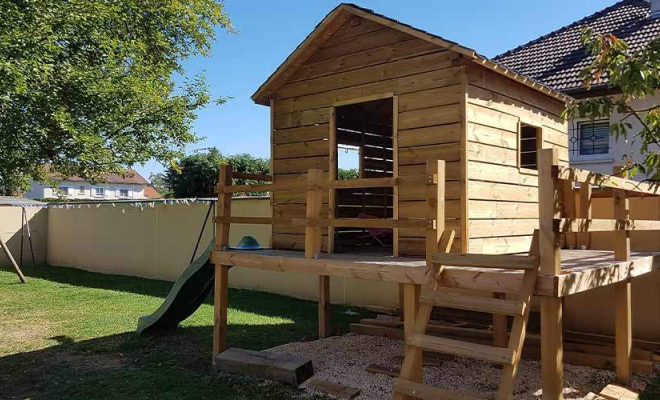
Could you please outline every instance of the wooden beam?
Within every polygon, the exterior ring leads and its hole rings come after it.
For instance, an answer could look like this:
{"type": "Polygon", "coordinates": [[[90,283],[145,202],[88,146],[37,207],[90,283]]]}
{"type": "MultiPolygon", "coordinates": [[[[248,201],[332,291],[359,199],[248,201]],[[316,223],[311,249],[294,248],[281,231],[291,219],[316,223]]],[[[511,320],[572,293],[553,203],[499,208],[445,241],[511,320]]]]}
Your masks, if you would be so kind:
{"type": "MultiPolygon", "coordinates": [[[[508,316],[501,314],[493,314],[494,345],[503,348],[508,347],[509,338],[508,333],[508,316]]],[[[493,293],[493,298],[505,300],[506,298],[506,294],[497,293],[493,293]]]]}
{"type": "Polygon", "coordinates": [[[223,265],[215,264],[214,291],[214,316],[213,339],[213,355],[215,356],[223,352],[227,349],[227,343],[226,339],[228,320],[227,312],[228,304],[228,275],[229,267],[223,265]]]}
{"type": "MultiPolygon", "coordinates": [[[[220,165],[219,172],[218,189],[219,191],[217,205],[217,216],[221,218],[227,217],[231,217],[231,209],[232,193],[226,193],[223,189],[231,187],[233,174],[231,165],[220,165]]],[[[216,225],[216,241],[215,250],[226,250],[229,245],[229,241],[230,223],[221,223],[216,225]]]]}
{"type": "MultiPolygon", "coordinates": [[[[561,271],[561,261],[559,243],[559,236],[553,229],[554,219],[560,218],[560,199],[557,192],[553,175],[553,168],[559,164],[559,154],[557,148],[540,150],[539,155],[538,175],[539,185],[539,222],[540,228],[539,241],[540,273],[547,275],[559,275],[561,271]]],[[[563,359],[562,300],[558,298],[542,298],[541,303],[541,317],[542,391],[544,400],[563,400],[563,359]]]]}
{"type": "MultiPolygon", "coordinates": [[[[580,183],[579,196],[579,212],[577,216],[582,219],[592,219],[592,188],[590,183],[580,183]]],[[[591,248],[591,235],[587,232],[583,232],[578,234],[578,248],[586,250],[591,248]]]]}
{"type": "Polygon", "coordinates": [[[330,276],[321,275],[319,278],[319,292],[318,315],[318,335],[320,339],[325,338],[331,335],[330,312],[330,276]]]}
{"type": "MultiPolygon", "coordinates": [[[[577,219],[561,218],[554,221],[554,228],[555,232],[605,232],[616,231],[626,233],[630,231],[656,231],[660,230],[660,221],[652,220],[609,219],[577,219]]],[[[624,241],[615,241],[614,246],[618,243],[624,243],[624,241]]]]}
{"type": "MultiPolygon", "coordinates": [[[[322,191],[319,185],[322,180],[322,171],[317,169],[310,169],[307,174],[308,182],[308,187],[306,200],[306,215],[307,219],[322,219],[322,191]]],[[[305,257],[314,259],[319,257],[321,250],[321,229],[307,224],[305,232],[305,257]]]]}
{"type": "Polygon", "coordinates": [[[12,255],[9,249],[3,239],[0,236],[0,245],[4,251],[12,266],[12,267],[22,283],[26,283],[26,280],[21,270],[12,255]]]}
{"type": "MultiPolygon", "coordinates": [[[[616,360],[616,370],[617,382],[623,385],[630,385],[632,376],[631,365],[632,338],[631,301],[631,284],[629,280],[618,282],[615,286],[615,338],[616,360]]],[[[616,261],[628,261],[630,258],[630,235],[629,231],[619,231],[615,233],[614,242],[614,256],[616,261]]],[[[613,200],[614,214],[614,218],[618,220],[628,220],[630,209],[626,191],[622,190],[615,190],[613,200]]]]}
{"type": "MultiPolygon", "coordinates": [[[[328,213],[327,217],[330,221],[334,219],[336,214],[337,198],[337,193],[333,185],[334,181],[337,181],[338,165],[337,130],[336,129],[336,108],[333,108],[331,114],[328,128],[329,146],[329,164],[328,213]]],[[[328,241],[327,252],[330,254],[334,253],[335,249],[335,227],[329,224],[327,229],[328,241]]]]}

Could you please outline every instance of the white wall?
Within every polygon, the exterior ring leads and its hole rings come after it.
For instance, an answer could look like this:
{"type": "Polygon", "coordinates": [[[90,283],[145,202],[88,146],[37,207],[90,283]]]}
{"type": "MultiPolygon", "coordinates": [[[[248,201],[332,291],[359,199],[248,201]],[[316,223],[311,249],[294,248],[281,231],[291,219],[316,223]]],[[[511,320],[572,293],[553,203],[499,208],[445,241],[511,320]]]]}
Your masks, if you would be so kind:
{"type": "MultiPolygon", "coordinates": [[[[125,199],[145,199],[145,185],[112,183],[93,185],[86,182],[74,181],[63,181],[58,188],[68,188],[68,194],[61,197],[68,199],[118,200],[125,199]],[[96,195],[95,188],[103,188],[104,192],[103,196],[96,195]],[[121,189],[128,190],[128,196],[120,196],[121,189]]],[[[32,182],[30,191],[25,194],[25,197],[37,199],[46,198],[57,198],[61,195],[50,186],[34,182],[32,182]]]]}
{"type": "MultiPolygon", "coordinates": [[[[8,247],[15,261],[20,264],[21,233],[22,223],[22,211],[21,207],[13,206],[0,206],[0,235],[8,247]]],[[[48,208],[28,207],[26,209],[27,218],[30,226],[30,231],[34,248],[35,261],[37,265],[41,265],[46,264],[47,246],[47,234],[48,208]]],[[[23,236],[23,257],[24,265],[28,266],[32,266],[31,254],[26,229],[23,236]]],[[[6,267],[10,265],[10,261],[0,248],[0,266],[6,267]]]]}
{"type": "MultiPolygon", "coordinates": [[[[624,154],[630,154],[634,155],[634,159],[641,161],[640,152],[641,141],[635,138],[635,133],[639,132],[642,128],[641,123],[633,118],[630,118],[626,121],[632,124],[632,128],[628,130],[628,135],[627,140],[620,138],[617,140],[614,136],[610,135],[609,142],[610,150],[608,154],[594,155],[580,155],[570,151],[570,164],[575,167],[590,170],[598,173],[611,174],[614,166],[620,166],[624,164],[624,154]]],[[[633,108],[637,109],[660,104],[660,93],[641,100],[636,101],[631,104],[633,108]]],[[[582,119],[576,119],[569,122],[569,128],[576,133],[578,123],[586,120],[582,119]]],[[[617,113],[612,113],[610,120],[610,124],[621,120],[623,116],[617,113]]],[[[639,175],[633,179],[640,180],[645,176],[639,175]]]]}

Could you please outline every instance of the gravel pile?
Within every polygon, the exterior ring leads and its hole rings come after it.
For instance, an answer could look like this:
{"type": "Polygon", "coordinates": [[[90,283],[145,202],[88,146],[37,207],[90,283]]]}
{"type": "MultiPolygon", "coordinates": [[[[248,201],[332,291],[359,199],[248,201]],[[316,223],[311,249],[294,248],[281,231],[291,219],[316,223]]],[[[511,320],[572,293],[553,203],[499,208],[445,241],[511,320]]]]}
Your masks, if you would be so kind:
{"type": "MultiPolygon", "coordinates": [[[[400,367],[392,360],[397,356],[403,356],[404,350],[402,342],[388,338],[350,334],[345,336],[328,338],[316,341],[291,343],[267,350],[280,354],[298,355],[312,359],[315,373],[314,377],[360,389],[362,394],[356,399],[391,399],[392,378],[384,375],[366,372],[365,368],[372,363],[390,367],[400,367]]],[[[487,399],[495,397],[499,383],[500,369],[488,363],[470,359],[458,358],[442,362],[440,366],[424,367],[424,382],[445,389],[461,391],[487,399]]],[[[564,392],[566,399],[582,399],[590,392],[597,393],[614,380],[614,372],[579,366],[565,365],[564,374],[565,387],[564,392]]],[[[539,399],[541,394],[541,362],[523,360],[520,365],[514,395],[514,399],[539,399]]],[[[635,376],[632,387],[641,392],[646,382],[643,378],[635,376]]],[[[304,383],[302,387],[312,392],[304,383]]]]}

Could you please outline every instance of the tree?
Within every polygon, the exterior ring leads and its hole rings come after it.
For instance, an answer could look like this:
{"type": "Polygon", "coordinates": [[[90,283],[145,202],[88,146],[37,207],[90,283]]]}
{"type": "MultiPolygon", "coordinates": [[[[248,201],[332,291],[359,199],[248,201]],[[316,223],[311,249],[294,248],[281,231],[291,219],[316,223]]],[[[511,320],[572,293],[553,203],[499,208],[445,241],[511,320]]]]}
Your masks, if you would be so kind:
{"type": "MultiPolygon", "coordinates": [[[[234,171],[257,174],[269,174],[270,164],[269,160],[252,156],[248,154],[240,154],[224,157],[216,147],[184,157],[175,165],[168,168],[165,173],[164,181],[174,197],[214,197],[214,190],[217,185],[220,165],[231,164],[234,171]]],[[[251,180],[235,179],[233,183],[239,185],[257,183],[251,180]]],[[[259,195],[264,193],[248,193],[248,195],[259,195]]]]}
{"type": "Polygon", "coordinates": [[[173,197],[173,192],[169,187],[166,181],[166,177],[164,173],[151,173],[149,177],[149,181],[151,186],[164,198],[168,198],[173,197]]]}
{"type": "Polygon", "coordinates": [[[565,114],[568,117],[587,117],[593,120],[603,118],[609,119],[613,111],[623,116],[619,121],[611,123],[610,130],[617,140],[622,139],[632,142],[639,141],[641,145],[641,159],[631,153],[625,155],[626,171],[633,176],[640,173],[646,176],[648,181],[660,182],[660,104],[641,107],[635,106],[635,101],[653,95],[660,86],[660,38],[650,41],[646,47],[635,53],[630,53],[627,43],[611,34],[601,35],[595,34],[588,29],[583,32],[583,42],[587,47],[587,51],[595,59],[580,73],[587,88],[602,82],[604,77],[607,77],[609,87],[620,90],[620,94],[577,100],[570,104],[565,114]],[[637,120],[642,126],[641,131],[630,134],[631,120],[637,120]]]}
{"type": "Polygon", "coordinates": [[[355,168],[351,168],[347,169],[343,168],[338,168],[337,179],[341,180],[345,180],[358,179],[359,177],[359,173],[357,169],[355,168]]]}
{"type": "Polygon", "coordinates": [[[216,25],[233,32],[221,0],[167,0],[153,1],[131,0],[0,0],[0,155],[0,192],[5,193],[26,188],[29,178],[42,182],[54,173],[64,176],[77,175],[93,182],[101,181],[106,173],[121,173],[128,167],[154,158],[166,165],[181,156],[186,145],[198,139],[190,130],[196,111],[211,101],[203,75],[197,75],[176,86],[174,75],[184,76],[183,60],[194,55],[209,56],[216,25]]]}

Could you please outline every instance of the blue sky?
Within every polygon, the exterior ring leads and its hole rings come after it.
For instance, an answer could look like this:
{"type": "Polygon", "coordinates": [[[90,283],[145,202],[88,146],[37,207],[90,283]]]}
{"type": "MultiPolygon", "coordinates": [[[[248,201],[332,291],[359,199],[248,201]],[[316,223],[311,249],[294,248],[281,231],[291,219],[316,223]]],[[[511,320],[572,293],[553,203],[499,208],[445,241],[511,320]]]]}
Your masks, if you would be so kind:
{"type": "MultiPolygon", "coordinates": [[[[199,112],[193,131],[206,139],[189,147],[188,151],[215,145],[224,154],[248,153],[269,158],[269,109],[252,103],[250,97],[257,89],[338,2],[327,0],[282,0],[274,2],[247,0],[225,0],[226,10],[239,32],[233,36],[220,29],[210,57],[185,60],[186,72],[191,75],[204,71],[214,97],[233,97],[222,106],[210,106],[199,112]]],[[[357,4],[474,49],[485,56],[491,57],[566,25],[615,3],[615,0],[469,0],[459,1],[437,0],[361,0],[357,4]]],[[[135,168],[148,179],[151,172],[161,172],[164,168],[155,161],[135,168]]]]}

